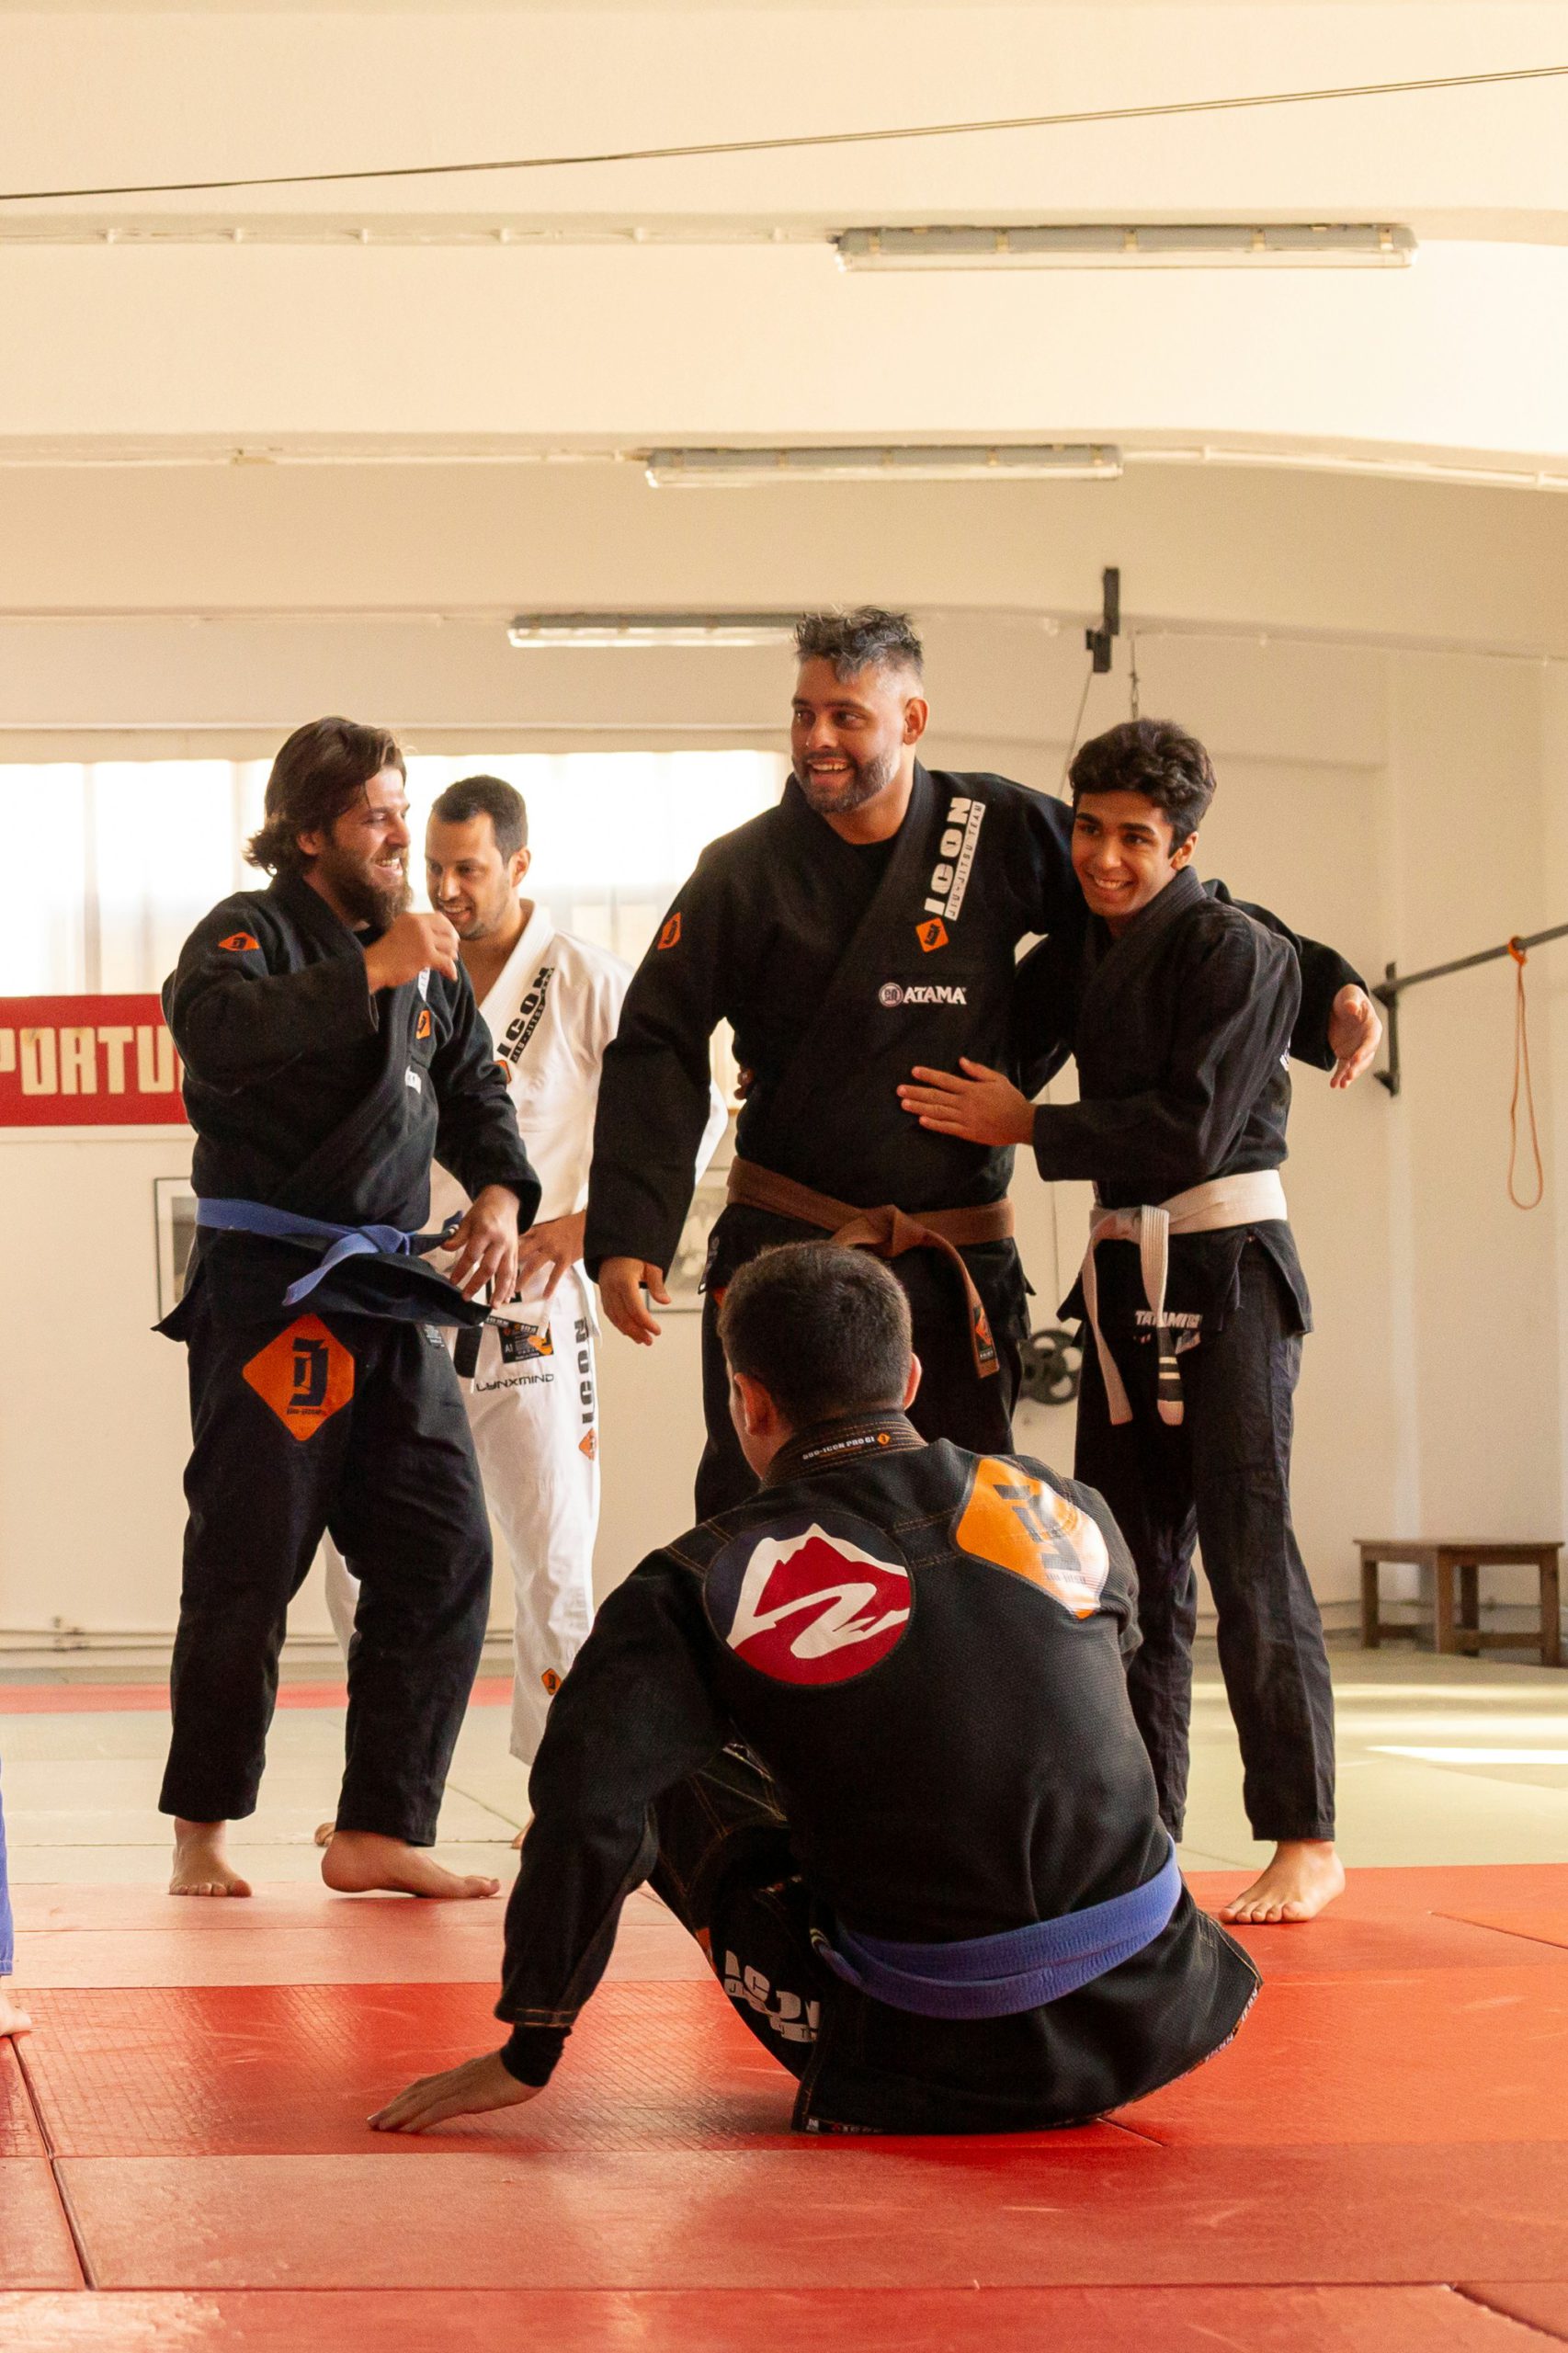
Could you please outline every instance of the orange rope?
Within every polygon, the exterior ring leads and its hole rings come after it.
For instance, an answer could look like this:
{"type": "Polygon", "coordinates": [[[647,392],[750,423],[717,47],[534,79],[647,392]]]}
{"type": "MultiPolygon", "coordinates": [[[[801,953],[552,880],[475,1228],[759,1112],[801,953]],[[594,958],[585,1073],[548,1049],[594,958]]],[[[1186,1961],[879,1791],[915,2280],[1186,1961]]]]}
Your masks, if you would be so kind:
{"type": "Polygon", "coordinates": [[[1507,1184],[1509,1200],[1517,1208],[1527,1211],[1539,1205],[1544,1196],[1544,1172],[1540,1146],[1529,1057],[1525,979],[1526,952],[1517,937],[1506,943],[1516,969],[1515,1071],[1509,1115],[1510,1137],[1507,1184]],[[1519,1142],[1518,1109],[1522,1090],[1528,1124],[1529,1143],[1535,1169],[1536,1190],[1532,1199],[1521,1199],[1517,1186],[1519,1142]]]}

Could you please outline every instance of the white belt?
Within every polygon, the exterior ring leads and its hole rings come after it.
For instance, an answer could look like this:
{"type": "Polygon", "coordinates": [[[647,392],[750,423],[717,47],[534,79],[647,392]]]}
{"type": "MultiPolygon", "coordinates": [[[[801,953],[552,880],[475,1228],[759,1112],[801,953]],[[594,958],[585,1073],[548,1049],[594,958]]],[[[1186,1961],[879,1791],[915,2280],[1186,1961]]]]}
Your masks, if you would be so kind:
{"type": "Polygon", "coordinates": [[[1184,1416],[1180,1373],[1165,1313],[1170,1237],[1285,1219],[1288,1215],[1286,1198],[1278,1169],[1221,1176],[1188,1189],[1158,1205],[1112,1210],[1096,1203],[1091,1211],[1089,1239],[1080,1275],[1086,1314],[1094,1336],[1113,1425],[1123,1425],[1132,1420],[1132,1408],[1099,1322],[1096,1254],[1099,1243],[1110,1240],[1138,1243],[1145,1299],[1153,1313],[1158,1360],[1156,1396],[1159,1416],[1169,1425],[1180,1425],[1184,1416]]]}

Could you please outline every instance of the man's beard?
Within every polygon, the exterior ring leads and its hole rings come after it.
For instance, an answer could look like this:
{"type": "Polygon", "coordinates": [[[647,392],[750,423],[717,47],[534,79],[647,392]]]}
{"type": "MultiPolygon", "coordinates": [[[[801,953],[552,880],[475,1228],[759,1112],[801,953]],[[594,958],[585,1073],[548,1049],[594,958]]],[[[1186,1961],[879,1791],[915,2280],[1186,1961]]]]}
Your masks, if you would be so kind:
{"type": "Polygon", "coordinates": [[[848,763],[850,774],[825,784],[815,780],[804,761],[794,763],[793,776],[809,806],[817,813],[826,816],[846,815],[862,807],[887,789],[898,774],[899,756],[894,751],[863,762],[840,754],[848,763]]]}
{"type": "Polygon", "coordinates": [[[330,883],[332,891],[352,922],[385,928],[412,905],[413,889],[405,868],[396,884],[377,882],[370,875],[364,861],[354,858],[331,843],[315,860],[316,871],[330,883]]]}

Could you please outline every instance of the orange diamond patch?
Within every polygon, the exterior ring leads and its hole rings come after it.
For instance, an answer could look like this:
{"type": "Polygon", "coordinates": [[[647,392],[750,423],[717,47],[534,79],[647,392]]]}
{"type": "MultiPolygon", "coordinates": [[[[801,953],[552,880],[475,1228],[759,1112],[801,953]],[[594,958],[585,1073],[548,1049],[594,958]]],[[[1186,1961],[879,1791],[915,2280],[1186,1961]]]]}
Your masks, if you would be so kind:
{"type": "Polygon", "coordinates": [[[257,938],[250,933],[242,931],[228,936],[220,941],[219,946],[223,950],[237,952],[257,951],[259,944],[257,938]]]}
{"type": "Polygon", "coordinates": [[[417,1018],[415,1034],[416,1039],[422,1040],[432,1035],[432,1018],[428,1008],[421,1009],[417,1018]]]}
{"type": "Polygon", "coordinates": [[[954,1534],[960,1550],[1040,1586],[1076,1618],[1084,1619],[1095,1613],[1108,1574],[1108,1553],[1099,1525],[1043,1481],[1030,1475],[1015,1461],[986,1456],[977,1465],[973,1483],[954,1534]]]}
{"type": "Polygon", "coordinates": [[[917,934],[923,951],[930,952],[947,946],[949,937],[945,925],[940,918],[932,918],[917,926],[917,934]]]}
{"type": "Polygon", "coordinates": [[[356,1370],[352,1354],[315,1315],[299,1317],[244,1367],[244,1378],[282,1422],[291,1436],[301,1441],[309,1439],[321,1426],[352,1399],[356,1370]]]}
{"type": "Polygon", "coordinates": [[[580,1441],[578,1450],[590,1461],[597,1458],[597,1432],[590,1428],[580,1441]]]}
{"type": "Polygon", "coordinates": [[[668,949],[678,943],[682,935],[682,915],[677,911],[667,919],[658,938],[657,946],[659,950],[668,949]]]}

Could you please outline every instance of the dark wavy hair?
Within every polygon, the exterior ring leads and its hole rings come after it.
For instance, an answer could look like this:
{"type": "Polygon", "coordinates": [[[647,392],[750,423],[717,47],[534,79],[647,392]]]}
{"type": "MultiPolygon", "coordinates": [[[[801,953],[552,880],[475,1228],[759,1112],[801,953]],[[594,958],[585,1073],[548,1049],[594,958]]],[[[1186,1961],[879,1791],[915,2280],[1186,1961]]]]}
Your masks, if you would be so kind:
{"type": "Polygon", "coordinates": [[[836,610],[804,614],[796,626],[795,640],[798,660],[825,659],[842,684],[869,668],[904,668],[922,677],[924,654],[922,643],[908,615],[867,606],[849,611],[836,610]]]}
{"type": "Polygon", "coordinates": [[[332,716],[303,724],[290,734],[275,756],[266,790],[263,824],[245,846],[246,861],[269,873],[301,873],[312,862],[299,847],[298,835],[308,831],[328,832],[382,769],[392,767],[406,778],[405,757],[394,737],[386,730],[332,716]]]}
{"type": "Polygon", "coordinates": [[[911,1358],[911,1322],[907,1295],[883,1264],[865,1252],[824,1241],[786,1244],[765,1251],[736,1272],[725,1290],[719,1314],[719,1336],[730,1368],[759,1381],[795,1430],[869,1411],[895,1409],[902,1404],[911,1358]]]}
{"type": "Polygon", "coordinates": [[[1125,722],[1085,744],[1074,757],[1068,779],[1074,809],[1085,795],[1126,791],[1142,795],[1165,815],[1172,828],[1173,846],[1179,846],[1197,832],[1218,788],[1210,756],[1202,744],[1171,721],[1142,719],[1125,722]]]}

